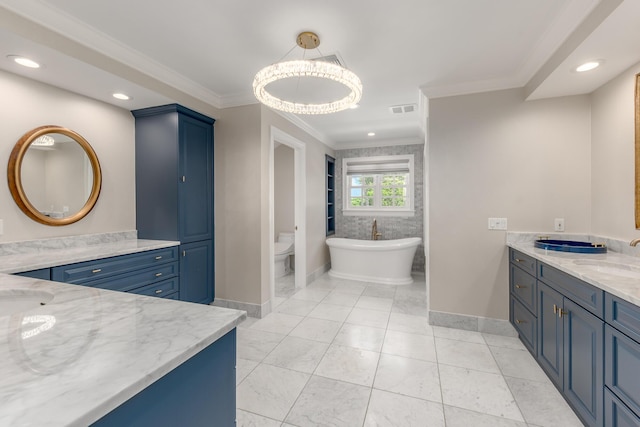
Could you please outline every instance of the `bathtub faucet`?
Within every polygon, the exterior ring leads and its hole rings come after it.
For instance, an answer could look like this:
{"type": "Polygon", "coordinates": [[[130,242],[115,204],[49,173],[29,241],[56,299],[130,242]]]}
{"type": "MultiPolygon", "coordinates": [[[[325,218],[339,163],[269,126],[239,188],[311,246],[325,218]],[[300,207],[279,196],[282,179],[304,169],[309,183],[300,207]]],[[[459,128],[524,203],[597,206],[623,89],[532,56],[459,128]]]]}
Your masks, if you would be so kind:
{"type": "Polygon", "coordinates": [[[375,219],[373,220],[372,231],[371,236],[372,240],[379,240],[377,239],[383,235],[377,231],[377,220],[375,219]]]}

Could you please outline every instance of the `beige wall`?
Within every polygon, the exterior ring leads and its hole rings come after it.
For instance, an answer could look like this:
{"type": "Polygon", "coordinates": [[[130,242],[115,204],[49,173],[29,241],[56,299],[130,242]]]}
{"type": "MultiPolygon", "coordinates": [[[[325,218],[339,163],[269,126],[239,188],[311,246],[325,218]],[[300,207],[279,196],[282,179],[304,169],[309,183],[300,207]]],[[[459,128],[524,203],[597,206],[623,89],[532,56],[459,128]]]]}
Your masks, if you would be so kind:
{"type": "Polygon", "coordinates": [[[430,100],[429,135],[429,252],[430,310],[502,319],[508,319],[508,263],[504,232],[487,230],[488,217],[507,217],[510,231],[552,231],[555,218],[564,217],[567,232],[588,232],[590,227],[591,156],[590,145],[590,107],[588,95],[525,102],[520,89],[430,100]]]}
{"type": "Polygon", "coordinates": [[[635,230],[634,207],[634,98],[635,74],[640,73],[640,64],[637,64],[595,92],[591,95],[592,105],[592,228],[593,234],[630,240],[640,236],[640,232],[635,230]]]}
{"type": "Polygon", "coordinates": [[[294,231],[295,224],[294,187],[294,149],[282,144],[274,149],[274,234],[276,238],[280,232],[290,232],[294,231]]]}
{"type": "Polygon", "coordinates": [[[221,110],[215,123],[214,162],[215,194],[215,246],[216,298],[255,304],[261,304],[261,245],[261,189],[262,185],[260,141],[260,108],[257,104],[221,110]]]}
{"type": "Polygon", "coordinates": [[[4,234],[0,236],[0,241],[14,241],[62,236],[130,230],[135,230],[134,141],[134,120],[129,111],[122,109],[8,73],[0,70],[0,91],[3,95],[3,101],[0,105],[0,115],[3,119],[0,129],[0,176],[4,177],[5,184],[0,185],[0,219],[4,219],[4,234]],[[71,128],[87,139],[96,152],[102,167],[103,181],[101,194],[96,206],[85,219],[71,225],[60,227],[52,227],[39,224],[26,217],[13,201],[6,183],[6,170],[9,156],[14,145],[23,134],[32,129],[47,124],[53,124],[71,128]]]}

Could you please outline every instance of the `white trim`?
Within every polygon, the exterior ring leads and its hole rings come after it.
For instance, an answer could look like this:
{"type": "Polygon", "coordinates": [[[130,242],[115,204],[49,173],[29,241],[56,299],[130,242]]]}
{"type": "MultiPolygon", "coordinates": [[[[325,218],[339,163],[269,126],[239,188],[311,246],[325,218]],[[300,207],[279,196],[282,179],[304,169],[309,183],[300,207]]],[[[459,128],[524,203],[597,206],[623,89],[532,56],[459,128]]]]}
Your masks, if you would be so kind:
{"type": "Polygon", "coordinates": [[[270,297],[271,301],[275,296],[275,278],[273,265],[275,236],[274,215],[274,150],[277,142],[288,146],[294,150],[294,186],[295,224],[296,228],[295,233],[295,287],[306,287],[306,214],[306,145],[301,141],[286,133],[274,126],[270,126],[269,176],[269,237],[270,241],[269,250],[269,275],[270,297]]]}
{"type": "Polygon", "coordinates": [[[285,112],[277,110],[264,106],[263,108],[267,108],[277,114],[284,118],[308,134],[322,143],[333,149],[337,149],[337,143],[330,138],[325,134],[319,131],[311,126],[295,114],[285,112]]]}
{"type": "Polygon", "coordinates": [[[420,145],[424,144],[423,138],[416,138],[412,137],[410,138],[384,139],[375,139],[364,141],[340,142],[330,147],[336,150],[343,150],[365,148],[374,148],[390,146],[420,145]]]}

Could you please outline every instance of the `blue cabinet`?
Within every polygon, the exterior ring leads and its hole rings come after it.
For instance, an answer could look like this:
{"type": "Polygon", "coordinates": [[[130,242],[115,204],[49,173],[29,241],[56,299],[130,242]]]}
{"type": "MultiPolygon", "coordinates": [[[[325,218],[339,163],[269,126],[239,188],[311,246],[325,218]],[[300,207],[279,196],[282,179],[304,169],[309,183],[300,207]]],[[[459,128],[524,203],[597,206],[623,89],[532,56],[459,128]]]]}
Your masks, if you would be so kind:
{"type": "Polygon", "coordinates": [[[51,268],[51,280],[61,282],[95,287],[103,289],[135,293],[145,295],[163,297],[179,297],[180,282],[179,277],[178,247],[152,250],[66,265],[51,268]]]}
{"type": "Polygon", "coordinates": [[[536,260],[516,250],[511,249],[509,254],[510,256],[509,276],[510,290],[510,321],[517,331],[522,341],[526,347],[535,357],[538,351],[538,329],[537,320],[538,312],[536,269],[536,260]]]}
{"type": "Polygon", "coordinates": [[[97,427],[125,426],[129,427],[172,426],[208,427],[213,426],[234,426],[236,409],[235,376],[236,350],[236,331],[234,329],[153,383],[136,395],[91,425],[97,427]]]}
{"type": "Polygon", "coordinates": [[[212,253],[213,249],[211,240],[205,240],[205,241],[188,243],[181,246],[182,256],[180,260],[181,280],[181,300],[186,301],[202,303],[207,303],[213,300],[213,287],[209,285],[213,280],[213,265],[211,261],[213,257],[212,253]]]}
{"type": "MultiPolygon", "coordinates": [[[[538,345],[538,361],[549,377],[563,393],[567,400],[585,424],[591,426],[602,426],[603,418],[603,383],[604,379],[603,368],[604,322],[581,306],[544,282],[538,281],[539,306],[538,325],[539,338],[538,345]]],[[[561,281],[565,279],[564,273],[554,270],[554,276],[561,281]]],[[[545,265],[540,271],[551,271],[545,265]]],[[[572,282],[577,292],[578,284],[572,282]]]]}
{"type": "Polygon", "coordinates": [[[539,294],[538,331],[538,362],[553,382],[561,389],[562,385],[564,371],[563,350],[563,323],[558,314],[558,308],[562,308],[563,304],[563,299],[562,295],[543,283],[539,282],[538,285],[539,294]]]}
{"type": "Polygon", "coordinates": [[[213,191],[213,119],[176,104],[131,111],[136,120],[136,221],[139,238],[174,240],[180,241],[180,256],[188,259],[180,259],[180,299],[186,301],[208,303],[214,299],[214,255],[213,251],[214,229],[213,212],[214,208],[213,191]]]}
{"type": "Polygon", "coordinates": [[[549,266],[511,248],[510,255],[511,322],[518,332],[523,343],[532,352],[547,375],[561,392],[585,425],[596,427],[604,427],[604,368],[605,364],[604,349],[604,292],[576,278],[549,266]],[[529,325],[530,321],[536,321],[536,327],[529,325]],[[531,294],[531,289],[536,289],[535,296],[531,294]]]}
{"type": "Polygon", "coordinates": [[[47,280],[51,280],[51,275],[50,268],[46,268],[42,269],[34,270],[24,272],[16,273],[16,275],[38,279],[47,280]]]}

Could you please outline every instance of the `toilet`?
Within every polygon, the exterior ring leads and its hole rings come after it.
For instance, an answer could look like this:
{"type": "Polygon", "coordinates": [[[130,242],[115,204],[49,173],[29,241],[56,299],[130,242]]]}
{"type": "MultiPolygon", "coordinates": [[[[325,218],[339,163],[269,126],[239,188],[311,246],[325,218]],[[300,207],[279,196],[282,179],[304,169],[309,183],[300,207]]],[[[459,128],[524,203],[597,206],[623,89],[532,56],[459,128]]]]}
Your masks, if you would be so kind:
{"type": "Polygon", "coordinates": [[[274,246],[274,266],[275,278],[283,277],[291,272],[290,259],[290,255],[294,255],[294,250],[295,234],[292,232],[280,232],[278,236],[277,240],[274,246]]]}

